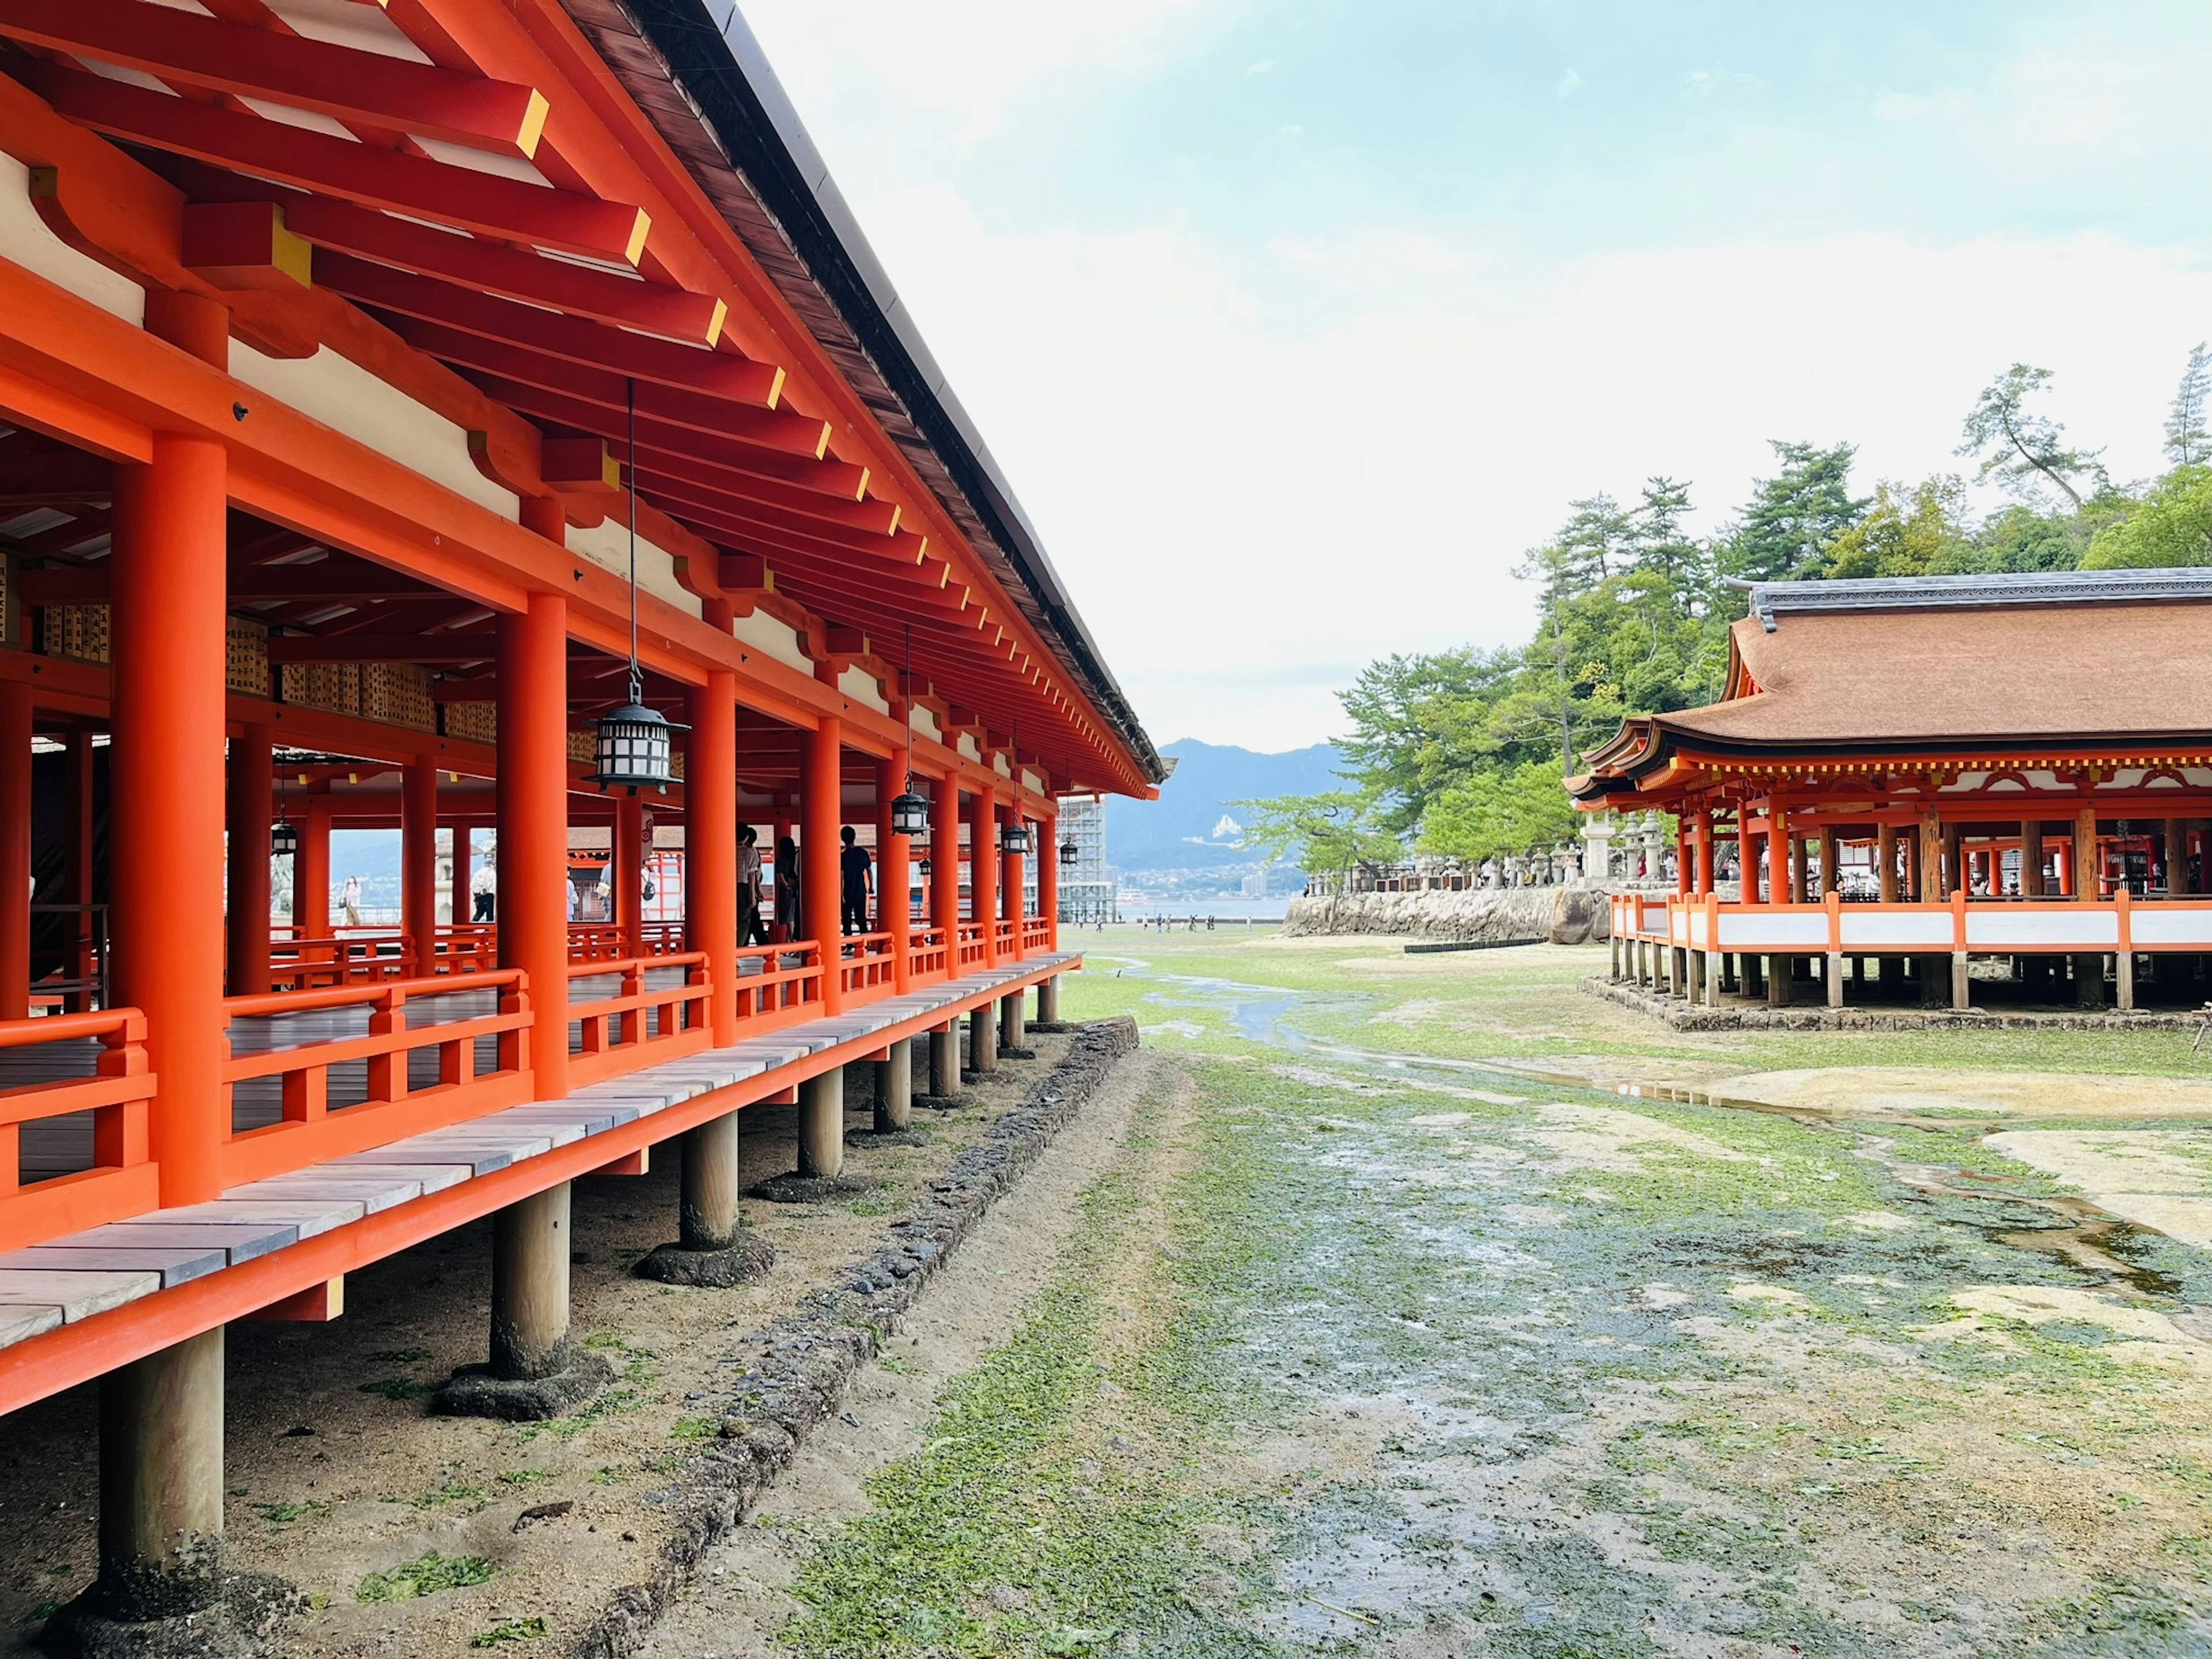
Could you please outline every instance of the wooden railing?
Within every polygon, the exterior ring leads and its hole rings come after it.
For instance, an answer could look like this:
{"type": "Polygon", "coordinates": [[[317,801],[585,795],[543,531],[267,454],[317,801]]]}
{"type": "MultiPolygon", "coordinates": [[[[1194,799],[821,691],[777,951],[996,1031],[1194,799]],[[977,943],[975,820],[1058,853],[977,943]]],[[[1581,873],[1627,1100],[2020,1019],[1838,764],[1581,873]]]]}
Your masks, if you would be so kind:
{"type": "Polygon", "coordinates": [[[0,1249],[7,1249],[142,1212],[157,1202],[157,1170],[149,1159],[149,1113],[156,1079],[147,1068],[144,1018],[133,1007],[0,1023],[0,1050],[15,1051],[52,1043],[97,1042],[91,1074],[28,1083],[0,1090],[0,1249]],[[82,1112],[90,1112],[92,1167],[21,1185],[21,1127],[82,1112]]]}
{"type": "MultiPolygon", "coordinates": [[[[568,927],[571,963],[614,963],[640,953],[632,951],[629,931],[619,923],[607,922],[570,923],[568,927]]],[[[644,955],[664,957],[682,953],[685,946],[684,923],[662,921],[641,923],[639,933],[644,955]]]]}
{"type": "Polygon", "coordinates": [[[1655,899],[1635,894],[1613,896],[1611,921],[1617,934],[1692,950],[1785,954],[2045,954],[2183,951],[2212,953],[2212,899],[2138,900],[2123,888],[2108,900],[2086,901],[2054,896],[1975,898],[1958,891],[1942,902],[1850,902],[1833,893],[1814,903],[1742,903],[1709,895],[1655,899]]]}
{"type": "Polygon", "coordinates": [[[495,969],[498,963],[498,933],[495,923],[462,923],[438,927],[434,931],[434,962],[424,965],[425,974],[474,974],[495,969]]]}
{"type": "Polygon", "coordinates": [[[569,1060],[572,1087],[598,1082],[702,1048],[709,1042],[707,1005],[710,992],[704,952],[689,952],[569,964],[569,1021],[580,1028],[580,1050],[569,1060]],[[615,996],[580,1003],[574,999],[574,981],[619,975],[620,988],[615,996]],[[653,988],[647,983],[649,971],[682,969],[683,983],[653,988]]]}
{"type": "Polygon", "coordinates": [[[737,952],[737,1014],[740,1022],[765,1019],[778,1024],[817,1014],[822,999],[821,953],[811,941],[798,941],[788,945],[749,947],[737,952]],[[758,971],[749,971],[748,963],[760,963],[758,971]]]}
{"type": "Polygon", "coordinates": [[[228,1054],[222,1070],[226,1109],[235,1126],[240,1088],[275,1078],[279,1117],[269,1124],[231,1130],[223,1152],[225,1184],[247,1182],[359,1152],[528,1099],[531,1081],[526,1032],[531,1019],[525,976],[518,970],[494,970],[470,976],[464,990],[447,977],[226,999],[226,1043],[241,1019],[272,1019],[271,1045],[258,1052],[228,1054]],[[367,1031],[283,1046],[283,1022],[365,1009],[367,1031]],[[496,1012],[410,1027],[409,1006],[450,994],[496,999],[496,1012]],[[357,1061],[366,1067],[364,1099],[334,1109],[330,1104],[330,1071],[357,1061]],[[410,1079],[410,1058],[426,1049],[436,1052],[436,1079],[416,1088],[410,1079]],[[495,1038],[495,1062],[489,1071],[477,1070],[477,1042],[495,1038]]]}
{"type": "Polygon", "coordinates": [[[945,933],[942,928],[917,927],[912,930],[909,938],[909,975],[915,979],[941,977],[947,973],[945,933]]]}
{"type": "Polygon", "coordinates": [[[886,933],[845,935],[839,941],[839,973],[841,991],[847,996],[861,995],[893,986],[896,977],[896,962],[891,953],[892,936],[886,933]]]}
{"type": "Polygon", "coordinates": [[[1051,941],[1051,929],[1049,919],[1040,916],[1025,916],[1021,923],[1024,954],[1037,953],[1049,949],[1051,941]]]}
{"type": "Polygon", "coordinates": [[[382,927],[338,928],[327,936],[305,937],[289,926],[278,924],[271,927],[270,982],[275,988],[293,990],[321,989],[415,977],[411,949],[396,929],[382,927]]]}
{"type": "Polygon", "coordinates": [[[957,927],[957,949],[956,971],[963,971],[971,967],[981,967],[985,961],[987,951],[985,929],[981,924],[963,923],[957,927]]]}

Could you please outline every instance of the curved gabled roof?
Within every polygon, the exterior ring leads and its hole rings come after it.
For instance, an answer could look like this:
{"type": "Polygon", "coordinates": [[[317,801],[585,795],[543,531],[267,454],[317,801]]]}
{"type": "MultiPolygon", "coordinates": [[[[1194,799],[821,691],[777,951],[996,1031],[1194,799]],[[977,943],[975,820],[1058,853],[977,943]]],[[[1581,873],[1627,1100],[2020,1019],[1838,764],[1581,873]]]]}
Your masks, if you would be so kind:
{"type": "Polygon", "coordinates": [[[1577,799],[1594,799],[1656,769],[1682,747],[1712,755],[1895,753],[1956,748],[1995,751],[2104,740],[2202,742],[2212,732],[2212,570],[2153,570],[2043,575],[1764,584],[1751,589],[1752,614],[1732,626],[1727,693],[1705,708],[1635,718],[1591,757],[1589,773],[1568,782],[1577,799]]]}

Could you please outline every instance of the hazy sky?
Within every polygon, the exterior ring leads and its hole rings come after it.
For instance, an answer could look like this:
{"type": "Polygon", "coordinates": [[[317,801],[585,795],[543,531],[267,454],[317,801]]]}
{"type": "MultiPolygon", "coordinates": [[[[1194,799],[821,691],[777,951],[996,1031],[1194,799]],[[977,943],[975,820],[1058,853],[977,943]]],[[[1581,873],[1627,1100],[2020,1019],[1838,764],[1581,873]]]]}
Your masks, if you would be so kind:
{"type": "Polygon", "coordinates": [[[1377,654],[1522,637],[1531,601],[1509,569],[1584,494],[1632,495],[1648,473],[1691,479],[1706,526],[1725,519],[1781,437],[1861,445],[1861,484],[1952,469],[1960,421],[1979,386],[2015,358],[2057,371],[2057,412],[2125,479],[2157,468],[2159,426],[2189,345],[2212,334],[2212,8],[2197,0],[1942,0],[1814,7],[1764,0],[747,0],[742,8],[961,398],[978,422],[1152,735],[1285,749],[1340,729],[1334,690],[1377,654]]]}

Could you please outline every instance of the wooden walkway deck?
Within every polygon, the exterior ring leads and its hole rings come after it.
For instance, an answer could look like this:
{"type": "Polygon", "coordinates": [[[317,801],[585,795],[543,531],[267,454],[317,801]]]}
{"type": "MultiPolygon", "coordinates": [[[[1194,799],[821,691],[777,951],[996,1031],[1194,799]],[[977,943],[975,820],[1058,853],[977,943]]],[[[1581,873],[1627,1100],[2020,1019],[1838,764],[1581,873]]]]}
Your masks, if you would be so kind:
{"type": "MultiPolygon", "coordinates": [[[[579,1090],[560,1100],[524,1103],[352,1156],[227,1190],[218,1201],[151,1212],[0,1255],[0,1348],[210,1274],[596,1135],[817,1054],[964,1003],[973,1005],[994,989],[1077,961],[1079,953],[1056,951],[868,1005],[845,1015],[787,1026],[770,1035],[674,1060],[579,1090]]],[[[239,1023],[233,1041],[240,1053],[253,1041],[272,1047],[326,1040],[366,1030],[366,1011],[349,1010],[285,1018],[239,1023]],[[249,1036],[248,1024],[271,1028],[249,1036]]],[[[94,1046],[83,1044],[81,1060],[46,1059],[57,1045],[0,1055],[0,1082],[27,1082],[70,1074],[54,1066],[80,1062],[89,1075],[94,1046]],[[34,1078],[21,1066],[32,1060],[45,1065],[34,1078]]],[[[428,1025],[488,1012],[490,994],[459,990],[409,1001],[428,1025]]],[[[615,975],[573,981],[573,1002],[615,994],[615,975]]],[[[239,1105],[239,1126],[275,1121],[273,1103],[239,1105]]],[[[81,1169],[90,1162],[89,1123],[82,1127],[81,1169]]],[[[670,969],[653,989],[682,982],[682,969],[670,969]]],[[[343,1098],[333,1067],[331,1106],[343,1098]]],[[[350,1099],[361,1098],[361,1073],[356,1066],[350,1099]]]]}

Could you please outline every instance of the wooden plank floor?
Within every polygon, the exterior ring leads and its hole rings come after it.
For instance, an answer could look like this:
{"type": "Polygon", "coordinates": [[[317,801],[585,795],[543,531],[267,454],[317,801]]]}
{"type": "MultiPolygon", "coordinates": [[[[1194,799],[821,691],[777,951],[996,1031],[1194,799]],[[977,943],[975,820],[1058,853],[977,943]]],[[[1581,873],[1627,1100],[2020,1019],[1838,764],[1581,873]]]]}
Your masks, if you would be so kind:
{"type": "MultiPolygon", "coordinates": [[[[805,1022],[720,1049],[707,1050],[578,1090],[561,1100],[529,1103],[313,1167],[232,1188],[214,1202],[156,1212],[0,1255],[0,1348],[187,1280],[204,1277],[374,1213],[492,1172],[920,1016],[927,1015],[1033,973],[1075,963],[1078,952],[1033,954],[1018,963],[872,1003],[847,1015],[805,1022]]],[[[86,1044],[58,1044],[0,1054],[0,1083],[88,1074],[92,1053],[86,1044]],[[26,1071],[25,1057],[59,1050],[52,1070],[26,1071]]],[[[459,990],[409,1003],[427,1025],[489,1012],[490,993],[459,990]]],[[[234,1037],[240,1053],[251,1040],[271,1048],[330,1039],[328,1034],[307,1037],[296,1030],[234,1037]]],[[[611,975],[573,981],[577,1002],[617,994],[619,981],[611,975]]],[[[366,1016],[347,1009],[335,1018],[362,1022],[344,1036],[364,1030],[366,1016]]],[[[682,982],[682,969],[653,970],[672,975],[653,988],[682,982]]],[[[34,1127],[24,1125],[27,1164],[34,1127]]],[[[89,1121],[80,1131],[89,1158],[89,1121]]],[[[325,1016],[287,1017],[303,1024],[325,1016]]]]}

